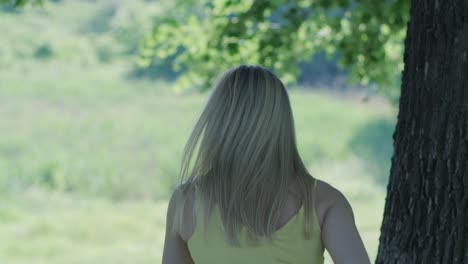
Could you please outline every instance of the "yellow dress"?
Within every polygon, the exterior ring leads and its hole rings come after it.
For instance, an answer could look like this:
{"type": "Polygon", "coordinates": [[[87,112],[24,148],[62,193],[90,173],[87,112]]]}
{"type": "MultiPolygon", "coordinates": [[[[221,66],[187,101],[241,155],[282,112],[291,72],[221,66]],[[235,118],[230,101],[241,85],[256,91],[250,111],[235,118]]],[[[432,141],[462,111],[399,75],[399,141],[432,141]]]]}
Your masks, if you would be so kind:
{"type": "Polygon", "coordinates": [[[195,264],[274,264],[278,263],[289,264],[323,264],[324,260],[324,248],[321,242],[320,233],[321,232],[319,222],[315,210],[312,213],[312,237],[309,241],[302,238],[302,229],[304,221],[303,205],[299,210],[288,222],[274,233],[275,236],[271,244],[266,238],[261,240],[259,246],[253,247],[246,246],[247,236],[244,228],[240,234],[241,247],[233,247],[227,244],[222,228],[221,218],[217,207],[215,206],[212,211],[205,239],[202,228],[197,225],[192,236],[188,241],[188,247],[195,264]]]}

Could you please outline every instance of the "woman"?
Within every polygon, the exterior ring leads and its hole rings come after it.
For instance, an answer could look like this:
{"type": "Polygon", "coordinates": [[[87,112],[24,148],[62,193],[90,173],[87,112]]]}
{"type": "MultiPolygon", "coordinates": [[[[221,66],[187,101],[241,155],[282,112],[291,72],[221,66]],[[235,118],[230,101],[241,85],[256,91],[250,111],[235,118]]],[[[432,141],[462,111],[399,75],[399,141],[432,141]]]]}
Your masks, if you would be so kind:
{"type": "Polygon", "coordinates": [[[371,263],[355,225],[352,208],[343,194],[330,185],[309,175],[299,155],[296,144],[294,122],[287,92],[282,82],[269,69],[253,65],[241,65],[224,72],[218,80],[185,148],[181,171],[182,179],[189,176],[172,194],[168,208],[165,240],[162,264],[195,263],[199,264],[264,263],[303,263],[316,264],[323,263],[323,253],[326,248],[335,263],[371,263]]]}

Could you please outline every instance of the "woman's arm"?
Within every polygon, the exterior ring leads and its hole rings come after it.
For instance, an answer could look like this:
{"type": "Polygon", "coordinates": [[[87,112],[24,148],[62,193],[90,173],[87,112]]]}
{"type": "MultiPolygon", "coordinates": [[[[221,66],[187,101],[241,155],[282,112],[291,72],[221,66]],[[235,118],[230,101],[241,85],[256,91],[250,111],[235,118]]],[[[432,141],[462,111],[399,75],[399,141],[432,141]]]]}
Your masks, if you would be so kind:
{"type": "Polygon", "coordinates": [[[167,211],[166,222],[166,228],[164,246],[162,260],[162,264],[193,264],[189,250],[187,245],[178,232],[176,233],[171,232],[172,225],[174,222],[174,212],[181,194],[179,188],[176,188],[171,197],[169,203],[167,211]]]}
{"type": "Polygon", "coordinates": [[[332,198],[324,218],[322,226],[322,239],[324,246],[327,250],[332,258],[335,264],[370,264],[370,261],[364,245],[356,227],[353,211],[351,205],[342,193],[328,184],[329,190],[328,194],[330,198],[332,198]]]}

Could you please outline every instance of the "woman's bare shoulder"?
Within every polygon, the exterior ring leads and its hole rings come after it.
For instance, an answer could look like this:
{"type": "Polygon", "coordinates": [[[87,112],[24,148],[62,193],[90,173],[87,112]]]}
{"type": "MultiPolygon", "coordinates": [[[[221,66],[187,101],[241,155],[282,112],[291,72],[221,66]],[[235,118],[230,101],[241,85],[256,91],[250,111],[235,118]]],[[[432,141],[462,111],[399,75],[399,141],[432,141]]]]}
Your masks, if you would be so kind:
{"type": "Polygon", "coordinates": [[[356,226],[353,210],[349,202],[342,192],[330,184],[320,180],[317,183],[317,201],[321,210],[322,217],[321,234],[322,242],[332,258],[334,263],[370,263],[368,255],[356,226]]]}
{"type": "Polygon", "coordinates": [[[316,200],[315,205],[320,224],[322,226],[327,214],[328,210],[333,207],[340,206],[350,206],[348,201],[342,192],[330,184],[323,180],[317,179],[316,194],[316,200]]]}
{"type": "Polygon", "coordinates": [[[316,191],[317,199],[324,205],[330,206],[331,205],[342,199],[346,199],[341,191],[336,188],[330,184],[322,180],[318,179],[317,180],[317,184],[316,191]]]}

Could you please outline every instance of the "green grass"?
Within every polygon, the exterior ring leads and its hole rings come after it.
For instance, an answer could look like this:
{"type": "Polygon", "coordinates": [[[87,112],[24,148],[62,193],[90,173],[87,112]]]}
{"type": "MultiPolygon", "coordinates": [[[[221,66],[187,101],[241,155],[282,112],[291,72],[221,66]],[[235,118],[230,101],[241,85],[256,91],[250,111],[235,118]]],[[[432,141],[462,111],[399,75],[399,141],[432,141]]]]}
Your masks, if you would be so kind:
{"type": "MultiPolygon", "coordinates": [[[[165,214],[167,206],[167,200],[155,201],[147,201],[143,200],[112,202],[106,199],[92,198],[68,195],[34,189],[30,189],[21,195],[9,196],[3,196],[0,206],[0,262],[12,264],[26,263],[30,264],[43,263],[51,264],[72,263],[80,264],[101,263],[161,263],[165,226],[165,214]]],[[[380,223],[383,210],[384,196],[378,195],[366,201],[360,200],[356,201],[351,200],[355,213],[357,225],[366,247],[372,259],[376,257],[380,223]]],[[[332,263],[330,257],[326,254],[326,263],[332,263]]]]}
{"type": "MultiPolygon", "coordinates": [[[[47,74],[48,68],[43,66],[39,90],[31,87],[37,74],[24,81],[13,73],[0,73],[0,79],[8,81],[7,89],[0,90],[1,137],[0,142],[0,183],[4,192],[0,212],[0,263],[159,263],[161,256],[168,194],[176,183],[182,148],[195,121],[207,99],[207,95],[174,95],[169,89],[169,85],[161,82],[150,83],[108,78],[104,67],[86,75],[76,70],[65,68],[59,78],[47,74]]],[[[395,113],[385,106],[368,105],[307,90],[293,89],[290,94],[296,126],[298,147],[305,163],[313,175],[330,183],[344,192],[354,207],[357,223],[371,257],[375,258],[384,202],[386,181],[391,152],[391,134],[395,113]]],[[[108,73],[114,73],[117,69],[108,69],[108,73]]]]}
{"type": "MultiPolygon", "coordinates": [[[[175,186],[183,147],[208,95],[174,95],[167,88],[169,84],[109,80],[88,76],[85,81],[80,81],[75,75],[62,73],[59,79],[44,79],[40,87],[52,87],[60,82],[61,89],[50,88],[50,94],[26,87],[35,81],[17,79],[10,85],[16,89],[0,91],[0,114],[5,117],[0,124],[0,169],[5,172],[0,177],[0,188],[4,191],[20,191],[30,186],[42,186],[50,189],[109,197],[117,199],[128,198],[156,198],[167,195],[167,190],[175,186]]],[[[359,179],[368,178],[383,185],[386,181],[380,178],[387,176],[391,150],[392,113],[384,110],[366,108],[343,100],[334,100],[328,96],[297,89],[290,92],[296,126],[298,147],[304,161],[319,177],[331,170],[340,170],[341,164],[345,163],[344,172],[351,165],[359,172],[359,179]]],[[[0,78],[8,81],[8,76],[0,74],[0,78]]],[[[356,187],[367,187],[356,183],[356,187]]]]}
{"type": "Polygon", "coordinates": [[[134,202],[130,201],[115,203],[100,199],[91,199],[81,196],[72,196],[31,189],[19,196],[3,197],[0,206],[0,263],[45,263],[50,264],[73,263],[149,263],[160,262],[162,251],[164,231],[164,213],[166,205],[166,201],[156,202],[142,201],[134,202]]]}

